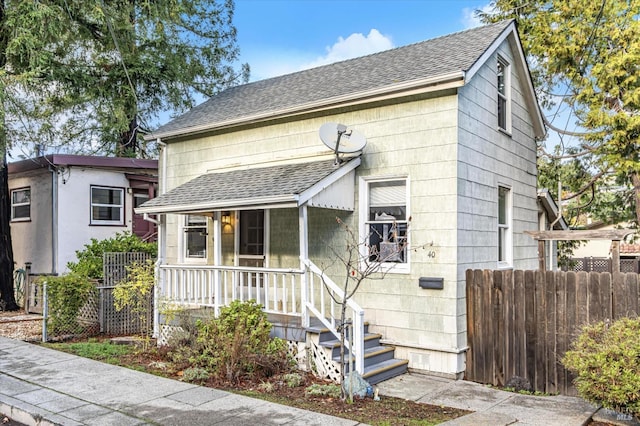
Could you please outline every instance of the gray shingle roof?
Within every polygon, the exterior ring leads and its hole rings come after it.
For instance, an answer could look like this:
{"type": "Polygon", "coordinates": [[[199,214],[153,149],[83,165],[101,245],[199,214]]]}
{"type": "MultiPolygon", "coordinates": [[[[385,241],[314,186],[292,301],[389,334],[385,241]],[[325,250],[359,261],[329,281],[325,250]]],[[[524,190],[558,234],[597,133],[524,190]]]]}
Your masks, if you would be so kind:
{"type": "Polygon", "coordinates": [[[403,83],[469,70],[480,57],[513,21],[505,21],[498,23],[476,28],[397,48],[362,57],[234,87],[223,91],[159,128],[154,134],[163,134],[179,132],[190,128],[211,125],[276,110],[291,108],[334,97],[359,93],[403,83]]]}
{"type": "Polygon", "coordinates": [[[333,160],[295,164],[291,164],[218,173],[211,173],[199,176],[179,186],[156,198],[149,200],[140,206],[140,212],[156,213],[168,209],[175,212],[182,212],[192,210],[212,210],[218,208],[231,208],[260,200],[286,200],[290,202],[295,201],[294,197],[300,194],[348,163],[335,165],[333,160]]]}

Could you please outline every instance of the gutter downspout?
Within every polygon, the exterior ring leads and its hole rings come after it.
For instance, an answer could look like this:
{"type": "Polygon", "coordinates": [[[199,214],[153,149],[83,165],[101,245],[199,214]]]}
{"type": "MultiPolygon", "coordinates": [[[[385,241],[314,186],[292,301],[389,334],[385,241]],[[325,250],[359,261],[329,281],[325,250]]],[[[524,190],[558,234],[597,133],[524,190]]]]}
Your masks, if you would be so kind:
{"type": "Polygon", "coordinates": [[[58,250],[58,192],[57,169],[50,165],[49,170],[52,175],[52,184],[51,193],[52,199],[51,222],[51,235],[52,239],[51,262],[51,274],[57,274],[58,250]]]}

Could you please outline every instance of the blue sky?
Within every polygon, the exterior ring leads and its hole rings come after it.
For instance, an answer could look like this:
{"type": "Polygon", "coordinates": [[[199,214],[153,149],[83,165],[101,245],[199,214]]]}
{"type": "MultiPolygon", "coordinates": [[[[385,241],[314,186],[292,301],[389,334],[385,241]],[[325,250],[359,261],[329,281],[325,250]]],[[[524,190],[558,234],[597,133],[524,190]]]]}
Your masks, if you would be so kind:
{"type": "Polygon", "coordinates": [[[301,70],[307,68],[376,52],[421,41],[470,28],[479,24],[472,16],[474,10],[486,7],[488,0],[286,0],[236,0],[234,22],[238,32],[238,44],[241,54],[241,62],[251,65],[251,80],[258,80],[301,70]]]}

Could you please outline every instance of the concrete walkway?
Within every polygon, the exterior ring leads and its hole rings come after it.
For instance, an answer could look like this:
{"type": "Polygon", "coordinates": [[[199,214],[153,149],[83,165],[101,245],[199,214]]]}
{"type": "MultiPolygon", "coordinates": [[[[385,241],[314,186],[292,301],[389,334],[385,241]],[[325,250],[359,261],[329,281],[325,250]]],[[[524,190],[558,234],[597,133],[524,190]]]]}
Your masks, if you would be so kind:
{"type": "Polygon", "coordinates": [[[533,396],[503,391],[469,381],[457,381],[431,376],[412,374],[406,374],[378,384],[379,390],[382,394],[431,404],[475,411],[471,414],[445,423],[444,425],[476,426],[483,425],[515,425],[568,426],[579,426],[587,424],[598,409],[579,398],[562,396],[533,396]]]}
{"type": "MultiPolygon", "coordinates": [[[[147,424],[170,425],[329,425],[357,425],[357,422],[281,405],[139,372],[91,360],[20,341],[0,337],[0,412],[19,422],[29,425],[142,425],[147,424]]],[[[393,396],[426,403],[470,410],[474,413],[446,423],[450,425],[545,425],[579,426],[587,423],[597,409],[578,398],[557,396],[551,397],[526,396],[494,389],[474,383],[416,374],[406,374],[378,384],[381,396],[393,396]]]]}

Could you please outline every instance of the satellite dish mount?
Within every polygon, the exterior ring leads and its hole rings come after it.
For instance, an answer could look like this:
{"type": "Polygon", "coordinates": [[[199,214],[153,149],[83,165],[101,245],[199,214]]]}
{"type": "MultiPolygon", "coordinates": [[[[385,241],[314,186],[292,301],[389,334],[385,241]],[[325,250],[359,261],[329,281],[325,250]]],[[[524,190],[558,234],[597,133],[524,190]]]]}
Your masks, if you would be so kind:
{"type": "Polygon", "coordinates": [[[347,131],[347,126],[342,124],[338,124],[337,127],[337,138],[335,146],[334,153],[336,157],[336,164],[342,161],[341,160],[338,155],[340,152],[340,141],[343,135],[347,137],[349,137],[353,134],[352,130],[347,131]]]}
{"type": "Polygon", "coordinates": [[[325,123],[320,127],[319,134],[320,138],[324,144],[334,152],[335,158],[335,164],[339,164],[344,161],[341,159],[339,154],[350,153],[354,153],[362,151],[366,144],[366,140],[364,136],[358,132],[349,128],[345,124],[325,123]]]}

